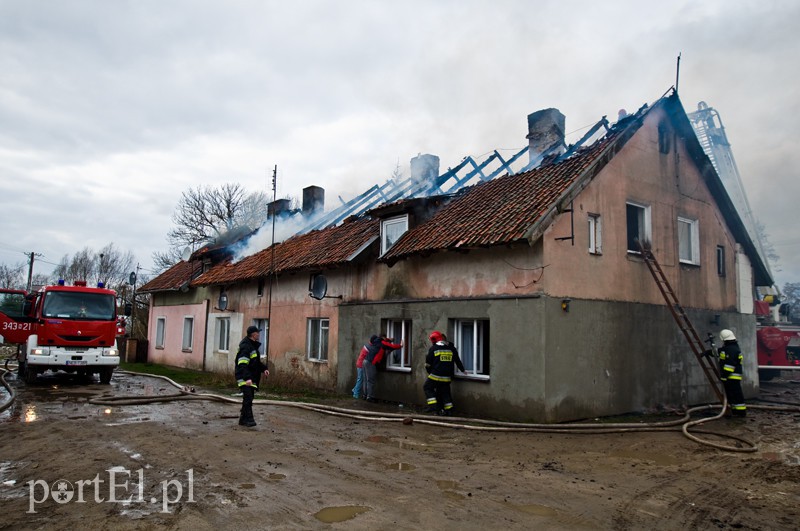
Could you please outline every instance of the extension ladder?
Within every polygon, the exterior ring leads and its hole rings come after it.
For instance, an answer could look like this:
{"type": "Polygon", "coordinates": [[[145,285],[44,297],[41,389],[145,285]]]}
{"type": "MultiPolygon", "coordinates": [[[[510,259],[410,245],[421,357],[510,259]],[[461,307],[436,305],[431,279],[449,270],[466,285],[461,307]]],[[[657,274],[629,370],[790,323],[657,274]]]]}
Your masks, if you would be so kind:
{"type": "Polygon", "coordinates": [[[648,245],[643,245],[639,242],[642,258],[647,265],[668,307],[680,329],[689,344],[697,359],[718,399],[722,402],[724,398],[724,390],[717,373],[717,368],[712,359],[704,354],[706,350],[698,334],[678,300],[662,269],[648,245]]]}

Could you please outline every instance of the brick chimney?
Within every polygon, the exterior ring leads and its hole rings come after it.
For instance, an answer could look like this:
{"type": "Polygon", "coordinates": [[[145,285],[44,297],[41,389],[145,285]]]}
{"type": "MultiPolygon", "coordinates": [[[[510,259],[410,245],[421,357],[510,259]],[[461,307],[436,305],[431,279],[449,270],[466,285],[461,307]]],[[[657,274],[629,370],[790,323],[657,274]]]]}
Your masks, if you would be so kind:
{"type": "Polygon", "coordinates": [[[303,189],[303,197],[302,212],[303,216],[308,217],[320,213],[324,210],[324,198],[325,192],[323,188],[311,185],[303,189]]]}
{"type": "Polygon", "coordinates": [[[420,154],[410,160],[410,166],[411,178],[419,182],[423,181],[434,182],[439,175],[439,169],[440,161],[439,157],[431,154],[420,154]]]}
{"type": "Polygon", "coordinates": [[[529,156],[531,162],[538,159],[555,144],[558,143],[558,147],[547,153],[551,154],[555,153],[560,154],[565,151],[564,138],[565,140],[565,117],[558,109],[552,108],[540,110],[528,115],[528,129],[529,133],[526,137],[529,141],[529,156]]]}

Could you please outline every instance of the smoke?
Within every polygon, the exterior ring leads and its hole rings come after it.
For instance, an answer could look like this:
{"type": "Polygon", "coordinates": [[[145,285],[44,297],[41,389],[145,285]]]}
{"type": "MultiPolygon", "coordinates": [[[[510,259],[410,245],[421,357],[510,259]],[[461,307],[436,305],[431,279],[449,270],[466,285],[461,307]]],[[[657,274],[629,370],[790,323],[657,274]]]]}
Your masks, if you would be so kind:
{"type": "MultiPolygon", "coordinates": [[[[250,237],[244,238],[229,246],[229,250],[233,253],[233,262],[236,263],[244,258],[255,254],[270,247],[273,243],[273,218],[271,218],[260,227],[250,237]]],[[[279,215],[274,218],[274,243],[279,243],[297,234],[322,216],[324,211],[311,216],[305,216],[297,214],[287,216],[279,215]]]]}

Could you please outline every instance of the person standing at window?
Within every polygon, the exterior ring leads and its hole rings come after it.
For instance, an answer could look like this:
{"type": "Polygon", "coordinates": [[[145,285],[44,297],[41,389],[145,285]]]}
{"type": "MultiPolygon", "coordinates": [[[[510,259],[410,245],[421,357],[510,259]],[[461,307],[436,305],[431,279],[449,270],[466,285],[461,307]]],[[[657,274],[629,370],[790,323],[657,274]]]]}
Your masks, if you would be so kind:
{"type": "Polygon", "coordinates": [[[377,366],[382,360],[385,353],[390,352],[396,349],[402,348],[403,343],[394,344],[390,340],[378,335],[371,336],[369,345],[367,345],[367,353],[363,365],[366,382],[366,399],[370,402],[377,402],[375,397],[377,366]]]}
{"type": "Polygon", "coordinates": [[[423,387],[428,407],[426,411],[444,415],[450,415],[453,407],[450,385],[455,372],[455,367],[465,373],[465,369],[454,346],[446,340],[445,336],[440,331],[433,331],[429,337],[432,344],[426,357],[425,367],[428,374],[423,387]]]}
{"type": "Polygon", "coordinates": [[[364,345],[361,350],[357,359],[356,366],[357,376],[356,383],[352,391],[353,398],[357,399],[362,398],[366,398],[364,387],[364,373],[365,371],[363,365],[365,359],[368,353],[368,346],[364,345]]]}
{"type": "Polygon", "coordinates": [[[269,376],[269,372],[261,361],[259,354],[259,348],[261,344],[259,341],[260,333],[256,326],[250,326],[247,330],[247,336],[241,340],[235,360],[235,375],[238,387],[242,390],[242,405],[240,413],[239,425],[253,427],[257,425],[253,416],[252,406],[254,397],[260,381],[261,375],[269,376]]]}

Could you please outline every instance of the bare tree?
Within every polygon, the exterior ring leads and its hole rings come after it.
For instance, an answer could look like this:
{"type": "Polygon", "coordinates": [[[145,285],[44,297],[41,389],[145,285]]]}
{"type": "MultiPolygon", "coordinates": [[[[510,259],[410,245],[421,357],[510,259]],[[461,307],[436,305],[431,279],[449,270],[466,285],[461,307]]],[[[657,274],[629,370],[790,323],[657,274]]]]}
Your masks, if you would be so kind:
{"type": "Polygon", "coordinates": [[[14,266],[8,266],[4,264],[0,264],[0,287],[8,289],[24,289],[24,264],[21,263],[14,266]]]}
{"type": "Polygon", "coordinates": [[[165,270],[180,260],[185,246],[193,249],[233,229],[247,228],[253,230],[261,226],[267,218],[267,196],[263,191],[247,194],[240,184],[225,183],[216,188],[210,187],[197,187],[183,192],[172,217],[174,227],[166,234],[169,248],[166,252],[153,252],[155,267],[159,270],[165,270]]]}
{"type": "Polygon", "coordinates": [[[123,252],[116,248],[113,243],[110,243],[97,252],[87,246],[75,254],[71,259],[69,255],[64,255],[54,271],[56,276],[70,283],[75,281],[102,282],[111,289],[117,289],[125,283],[133,266],[134,258],[130,251],[123,252]]]}

